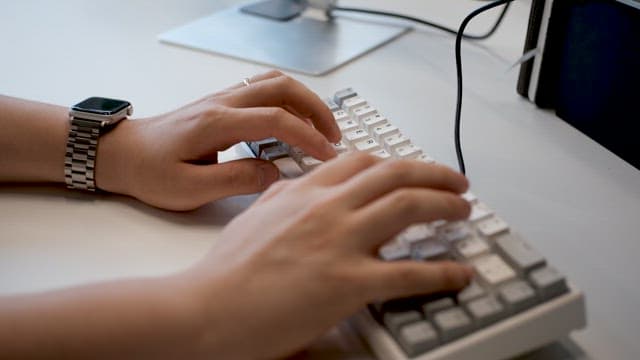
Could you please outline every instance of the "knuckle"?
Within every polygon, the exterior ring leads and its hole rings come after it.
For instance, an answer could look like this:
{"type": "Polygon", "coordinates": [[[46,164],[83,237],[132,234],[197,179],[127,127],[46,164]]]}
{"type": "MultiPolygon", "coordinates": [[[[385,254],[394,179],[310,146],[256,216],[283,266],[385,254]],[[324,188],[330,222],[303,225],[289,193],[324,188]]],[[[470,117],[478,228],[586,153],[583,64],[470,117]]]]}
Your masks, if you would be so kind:
{"type": "Polygon", "coordinates": [[[311,208],[309,212],[310,216],[315,217],[325,216],[331,213],[332,209],[334,206],[334,202],[332,197],[325,197],[320,200],[316,201],[316,202],[311,208]]]}
{"type": "Polygon", "coordinates": [[[402,181],[404,179],[413,171],[413,164],[406,160],[398,160],[396,161],[388,161],[381,164],[385,177],[387,181],[396,182],[402,181]]]}
{"type": "Polygon", "coordinates": [[[416,195],[413,190],[407,189],[400,189],[394,191],[391,200],[394,205],[402,214],[409,215],[413,214],[419,210],[419,203],[417,199],[416,195]]]}
{"type": "Polygon", "coordinates": [[[453,288],[457,288],[464,285],[464,281],[460,275],[460,272],[454,264],[447,262],[439,264],[438,268],[438,276],[440,280],[441,287],[445,289],[453,288]]]}
{"type": "Polygon", "coordinates": [[[217,118],[220,114],[220,113],[224,111],[222,107],[218,105],[214,104],[211,105],[206,107],[206,109],[202,111],[202,118],[209,120],[217,118]]]}
{"type": "Polygon", "coordinates": [[[364,152],[356,152],[351,155],[351,156],[353,160],[359,164],[363,164],[368,166],[367,167],[377,163],[380,159],[374,155],[364,152]]]}
{"type": "Polygon", "coordinates": [[[287,118],[288,112],[282,108],[278,107],[273,107],[269,109],[270,113],[269,116],[274,123],[274,125],[282,125],[285,121],[287,118]]]}
{"type": "Polygon", "coordinates": [[[273,69],[275,70],[266,71],[268,72],[264,73],[264,76],[271,78],[274,77],[278,77],[285,76],[285,75],[282,71],[273,69]]]}
{"type": "Polygon", "coordinates": [[[286,93],[290,91],[299,84],[298,83],[295,79],[285,74],[281,74],[277,79],[278,90],[283,93],[286,93]]]}

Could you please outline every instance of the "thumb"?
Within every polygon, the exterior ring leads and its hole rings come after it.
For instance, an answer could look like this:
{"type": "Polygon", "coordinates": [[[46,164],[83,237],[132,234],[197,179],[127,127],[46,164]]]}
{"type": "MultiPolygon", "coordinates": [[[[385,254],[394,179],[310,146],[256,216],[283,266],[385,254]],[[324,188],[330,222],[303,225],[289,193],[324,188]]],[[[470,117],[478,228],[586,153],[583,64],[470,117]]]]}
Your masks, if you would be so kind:
{"type": "Polygon", "coordinates": [[[242,159],[201,167],[201,183],[205,190],[213,200],[229,196],[260,192],[266,189],[274,182],[279,179],[280,174],[278,169],[272,162],[256,159],[242,159]]]}

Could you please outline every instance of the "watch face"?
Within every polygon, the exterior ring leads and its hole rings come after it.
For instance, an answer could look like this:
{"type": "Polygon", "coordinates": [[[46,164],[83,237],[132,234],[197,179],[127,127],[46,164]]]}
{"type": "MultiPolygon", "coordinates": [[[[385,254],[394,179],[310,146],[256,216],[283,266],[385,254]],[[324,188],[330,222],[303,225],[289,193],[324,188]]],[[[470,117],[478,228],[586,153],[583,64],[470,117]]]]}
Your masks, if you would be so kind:
{"type": "Polygon", "coordinates": [[[91,97],[73,106],[72,109],[78,111],[98,114],[103,115],[110,115],[115,114],[131,105],[129,102],[121,100],[112,99],[97,97],[91,97]]]}

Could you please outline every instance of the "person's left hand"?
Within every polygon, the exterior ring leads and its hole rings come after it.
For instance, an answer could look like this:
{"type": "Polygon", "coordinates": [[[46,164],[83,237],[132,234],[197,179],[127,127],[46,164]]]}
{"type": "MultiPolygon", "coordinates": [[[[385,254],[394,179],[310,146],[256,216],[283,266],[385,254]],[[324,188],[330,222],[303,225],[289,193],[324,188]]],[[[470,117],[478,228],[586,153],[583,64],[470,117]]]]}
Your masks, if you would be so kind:
{"type": "Polygon", "coordinates": [[[272,163],[254,158],[218,163],[217,153],[241,141],[252,141],[273,137],[300,148],[310,155],[322,160],[328,160],[336,155],[331,143],[338,142],[341,136],[332,114],[320,98],[299,82],[276,70],[250,79],[250,86],[238,85],[206,97],[175,111],[155,117],[123,122],[101,139],[97,157],[96,184],[100,189],[132,196],[151,205],[172,210],[191,210],[214,200],[233,195],[261,192],[279,178],[278,170],[272,163]]]}

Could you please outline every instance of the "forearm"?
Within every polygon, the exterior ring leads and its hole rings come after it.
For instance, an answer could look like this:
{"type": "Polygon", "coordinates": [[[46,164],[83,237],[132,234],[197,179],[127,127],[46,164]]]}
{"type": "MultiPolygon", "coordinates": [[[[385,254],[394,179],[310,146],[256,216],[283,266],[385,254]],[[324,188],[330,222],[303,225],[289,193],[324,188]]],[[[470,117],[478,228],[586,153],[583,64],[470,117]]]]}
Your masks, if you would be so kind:
{"type": "Polygon", "coordinates": [[[202,330],[199,305],[188,283],[177,277],[169,278],[121,281],[55,291],[42,294],[14,296],[0,299],[0,358],[38,359],[43,358],[162,358],[197,357],[202,330]]]}
{"type": "Polygon", "coordinates": [[[64,167],[65,147],[68,130],[68,109],[58,106],[0,96],[0,182],[64,182],[64,167]]]}

